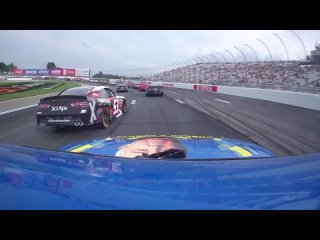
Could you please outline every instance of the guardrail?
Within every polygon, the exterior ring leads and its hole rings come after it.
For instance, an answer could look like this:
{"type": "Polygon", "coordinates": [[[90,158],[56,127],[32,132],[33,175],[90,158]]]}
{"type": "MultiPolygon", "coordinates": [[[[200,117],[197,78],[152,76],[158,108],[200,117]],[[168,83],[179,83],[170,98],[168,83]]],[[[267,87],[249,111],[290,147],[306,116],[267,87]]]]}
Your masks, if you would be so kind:
{"type": "Polygon", "coordinates": [[[131,81],[123,80],[123,82],[143,83],[147,84],[163,86],[169,88],[175,88],[188,89],[192,90],[209,92],[225,94],[256,99],[270,101],[300,107],[311,109],[315,110],[320,111],[320,94],[307,93],[303,92],[297,92],[280,90],[266,89],[239,87],[222,86],[199,84],[180,83],[168,82],[162,82],[140,81],[133,80],[131,81]]]}
{"type": "Polygon", "coordinates": [[[11,78],[13,77],[9,77],[8,76],[7,81],[30,81],[32,80],[31,76],[30,78],[24,77],[19,77],[11,78]]]}
{"type": "Polygon", "coordinates": [[[316,94],[300,92],[296,92],[279,90],[263,89],[254,88],[234,87],[218,86],[218,93],[238,96],[257,99],[270,101],[295,106],[316,110],[320,111],[320,95],[316,94]]]}

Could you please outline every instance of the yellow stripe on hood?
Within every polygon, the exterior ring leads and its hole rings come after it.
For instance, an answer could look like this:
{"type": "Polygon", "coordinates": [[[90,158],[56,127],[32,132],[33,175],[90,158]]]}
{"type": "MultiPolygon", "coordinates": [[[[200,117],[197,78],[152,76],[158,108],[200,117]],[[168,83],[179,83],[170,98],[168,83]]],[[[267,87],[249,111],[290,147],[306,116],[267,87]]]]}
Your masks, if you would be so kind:
{"type": "Polygon", "coordinates": [[[234,147],[230,147],[229,150],[231,150],[239,154],[243,157],[249,157],[253,155],[248,151],[238,146],[232,146],[234,147]]]}
{"type": "Polygon", "coordinates": [[[71,150],[70,152],[76,152],[74,153],[82,152],[87,149],[94,147],[93,146],[89,144],[87,144],[80,147],[78,147],[76,148],[71,150]]]}

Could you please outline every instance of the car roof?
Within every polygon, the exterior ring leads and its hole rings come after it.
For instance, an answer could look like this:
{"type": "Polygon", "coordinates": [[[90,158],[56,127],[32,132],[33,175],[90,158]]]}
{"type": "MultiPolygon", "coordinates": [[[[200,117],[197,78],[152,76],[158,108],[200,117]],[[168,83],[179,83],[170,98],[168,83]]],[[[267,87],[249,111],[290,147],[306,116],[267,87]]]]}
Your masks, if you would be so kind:
{"type": "Polygon", "coordinates": [[[107,89],[111,90],[109,87],[105,86],[93,86],[95,87],[91,90],[94,91],[99,91],[103,89],[107,89]]]}
{"type": "Polygon", "coordinates": [[[82,86],[80,87],[74,87],[65,89],[61,91],[58,95],[63,94],[68,91],[78,90],[83,89],[83,90],[92,91],[93,87],[94,86],[82,86]]]}

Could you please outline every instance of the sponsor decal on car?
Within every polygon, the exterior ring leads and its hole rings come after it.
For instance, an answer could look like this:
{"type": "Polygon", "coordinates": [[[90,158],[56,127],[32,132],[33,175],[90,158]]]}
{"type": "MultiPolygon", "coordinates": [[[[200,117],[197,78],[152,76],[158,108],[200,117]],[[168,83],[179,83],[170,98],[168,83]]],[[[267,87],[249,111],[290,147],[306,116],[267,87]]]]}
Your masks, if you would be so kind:
{"type": "Polygon", "coordinates": [[[62,112],[68,110],[68,107],[66,106],[52,106],[51,111],[61,111],[62,112]]]}

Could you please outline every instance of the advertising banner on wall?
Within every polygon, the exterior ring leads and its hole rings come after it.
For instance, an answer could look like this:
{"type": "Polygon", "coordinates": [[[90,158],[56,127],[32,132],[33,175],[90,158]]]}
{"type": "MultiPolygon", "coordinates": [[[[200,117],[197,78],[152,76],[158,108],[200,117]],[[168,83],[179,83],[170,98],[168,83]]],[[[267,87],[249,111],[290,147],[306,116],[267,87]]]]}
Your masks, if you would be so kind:
{"type": "Polygon", "coordinates": [[[49,72],[50,70],[50,74],[48,75],[55,76],[61,76],[62,74],[62,69],[50,69],[49,72]]]}
{"type": "Polygon", "coordinates": [[[89,77],[90,75],[90,69],[66,69],[59,68],[55,69],[15,69],[13,72],[14,75],[33,75],[60,76],[72,76],[85,77],[89,77]]]}
{"type": "Polygon", "coordinates": [[[65,76],[75,76],[75,69],[63,69],[62,71],[62,75],[65,76]]]}
{"type": "Polygon", "coordinates": [[[39,69],[25,69],[25,74],[28,75],[38,75],[38,72],[41,70],[39,69]]]}
{"type": "Polygon", "coordinates": [[[212,92],[217,92],[217,86],[211,85],[202,85],[196,84],[194,85],[193,86],[193,90],[203,91],[212,92]]]}
{"type": "Polygon", "coordinates": [[[38,71],[38,75],[47,75],[45,76],[50,75],[50,70],[48,69],[39,69],[38,71]]]}
{"type": "Polygon", "coordinates": [[[90,75],[90,69],[75,69],[75,76],[82,77],[89,77],[90,75]]]}
{"type": "Polygon", "coordinates": [[[25,75],[25,70],[23,69],[14,69],[13,71],[13,75],[25,75]]]}

